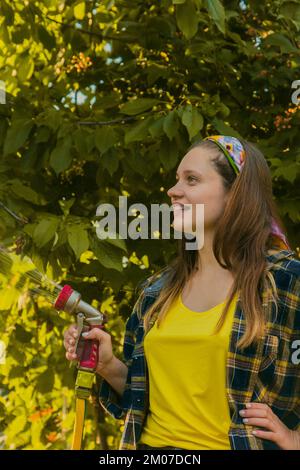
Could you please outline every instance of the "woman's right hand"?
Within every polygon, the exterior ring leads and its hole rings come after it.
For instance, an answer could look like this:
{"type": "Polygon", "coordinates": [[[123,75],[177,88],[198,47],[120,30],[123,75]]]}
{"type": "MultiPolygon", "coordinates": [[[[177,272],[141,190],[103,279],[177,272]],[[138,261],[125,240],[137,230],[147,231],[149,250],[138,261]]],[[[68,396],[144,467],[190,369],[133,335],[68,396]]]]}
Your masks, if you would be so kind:
{"type": "MultiPolygon", "coordinates": [[[[98,351],[98,361],[96,369],[96,372],[100,374],[112,361],[114,359],[114,355],[112,350],[112,346],[111,335],[99,328],[94,328],[89,331],[87,336],[84,337],[84,339],[95,339],[99,342],[98,351]]],[[[78,328],[76,324],[72,324],[64,333],[64,346],[66,350],[66,356],[67,360],[71,361],[80,359],[76,356],[75,348],[75,344],[78,334],[78,328]]]]}

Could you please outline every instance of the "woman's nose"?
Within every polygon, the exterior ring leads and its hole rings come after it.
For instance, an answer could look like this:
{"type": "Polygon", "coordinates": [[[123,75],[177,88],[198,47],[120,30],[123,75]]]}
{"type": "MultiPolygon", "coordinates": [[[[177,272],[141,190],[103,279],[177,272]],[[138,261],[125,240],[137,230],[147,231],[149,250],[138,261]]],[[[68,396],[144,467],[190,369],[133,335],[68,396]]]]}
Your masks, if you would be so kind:
{"type": "Polygon", "coordinates": [[[174,197],[175,196],[179,197],[183,195],[183,192],[178,185],[178,182],[167,191],[167,195],[170,197],[174,197]]]}

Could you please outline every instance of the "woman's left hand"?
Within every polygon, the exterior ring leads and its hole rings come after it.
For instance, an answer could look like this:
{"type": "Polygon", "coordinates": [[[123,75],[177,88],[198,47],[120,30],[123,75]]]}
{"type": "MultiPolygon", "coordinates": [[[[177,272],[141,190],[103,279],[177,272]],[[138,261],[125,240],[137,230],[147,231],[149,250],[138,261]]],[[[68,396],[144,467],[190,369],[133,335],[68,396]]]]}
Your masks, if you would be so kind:
{"type": "Polygon", "coordinates": [[[248,425],[259,426],[265,428],[265,430],[254,429],[252,432],[255,436],[259,438],[268,440],[273,442],[283,450],[300,450],[300,431],[295,431],[290,429],[274,414],[272,410],[267,404],[252,402],[246,404],[246,409],[240,411],[240,415],[243,417],[243,422],[248,425]]]}

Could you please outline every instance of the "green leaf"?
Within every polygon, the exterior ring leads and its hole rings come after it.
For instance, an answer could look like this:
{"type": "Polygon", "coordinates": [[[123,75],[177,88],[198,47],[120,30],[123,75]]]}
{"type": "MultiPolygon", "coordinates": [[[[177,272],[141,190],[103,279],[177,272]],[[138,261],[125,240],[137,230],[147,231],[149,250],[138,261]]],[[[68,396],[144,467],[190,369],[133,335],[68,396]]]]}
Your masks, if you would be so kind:
{"type": "Polygon", "coordinates": [[[174,168],[178,161],[178,148],[177,144],[175,140],[170,141],[169,139],[165,138],[164,138],[161,143],[159,152],[159,156],[162,163],[166,170],[168,171],[174,168]]]}
{"type": "Polygon", "coordinates": [[[295,163],[290,163],[292,164],[284,164],[276,169],[273,175],[275,177],[280,177],[280,176],[291,183],[294,183],[295,179],[296,179],[300,172],[300,165],[296,165],[295,163]]]}
{"type": "Polygon", "coordinates": [[[299,203],[299,199],[294,199],[296,200],[288,200],[284,201],[284,200],[280,202],[280,210],[281,210],[283,214],[288,214],[289,218],[293,221],[293,223],[297,224],[300,222],[299,203]]]}
{"type": "Polygon", "coordinates": [[[79,155],[81,159],[85,159],[88,154],[90,153],[93,148],[95,144],[95,137],[94,133],[91,133],[81,128],[80,128],[78,129],[77,129],[73,136],[74,143],[79,155]]]}
{"type": "Polygon", "coordinates": [[[222,118],[227,118],[230,114],[230,108],[225,105],[224,103],[220,103],[219,107],[220,107],[218,112],[222,118]]]}
{"type": "Polygon", "coordinates": [[[171,73],[170,68],[167,67],[167,66],[155,63],[151,63],[147,68],[147,74],[148,76],[147,81],[149,86],[150,86],[156,82],[160,77],[165,78],[169,77],[171,73]]]}
{"type": "Polygon", "coordinates": [[[13,265],[13,261],[9,255],[4,253],[5,252],[1,252],[0,255],[0,272],[5,275],[8,276],[9,276],[9,274],[13,265]]]}
{"type": "Polygon", "coordinates": [[[106,95],[97,97],[97,106],[102,110],[108,109],[114,107],[120,103],[121,99],[121,95],[114,91],[113,92],[105,94],[106,95]]]}
{"type": "Polygon", "coordinates": [[[107,169],[111,176],[116,172],[119,166],[118,152],[114,149],[110,149],[102,156],[101,161],[103,168],[107,169]]]}
{"type": "Polygon", "coordinates": [[[164,134],[163,127],[165,117],[163,117],[156,119],[149,127],[149,133],[151,134],[152,138],[156,139],[164,134]]]}
{"type": "Polygon", "coordinates": [[[47,127],[48,127],[54,131],[56,131],[61,128],[63,120],[61,112],[53,108],[49,108],[44,111],[42,111],[36,119],[37,125],[43,125],[47,127]]]}
{"type": "Polygon", "coordinates": [[[32,333],[29,332],[25,330],[23,326],[17,324],[15,330],[15,336],[17,340],[18,341],[22,343],[28,343],[31,341],[32,337],[32,333]]]}
{"type": "Polygon", "coordinates": [[[176,110],[172,110],[174,111],[169,112],[167,116],[164,118],[163,125],[163,129],[166,134],[171,141],[177,134],[179,128],[179,124],[178,117],[176,110]]]}
{"type": "Polygon", "coordinates": [[[124,104],[120,109],[120,110],[123,114],[130,115],[136,115],[150,109],[159,103],[159,100],[151,98],[136,98],[138,99],[133,99],[124,104]]]}
{"type": "Polygon", "coordinates": [[[49,140],[51,133],[49,128],[45,126],[39,126],[36,133],[36,143],[39,143],[46,142],[49,140]]]}
{"type": "Polygon", "coordinates": [[[9,5],[6,1],[2,0],[1,3],[1,12],[4,14],[5,18],[5,24],[8,26],[10,26],[14,24],[14,10],[9,5]]]}
{"type": "Polygon", "coordinates": [[[39,222],[36,227],[33,234],[33,239],[36,245],[40,248],[41,248],[49,242],[54,236],[57,229],[59,223],[59,219],[54,217],[49,219],[45,219],[39,222]]]}
{"type": "Polygon", "coordinates": [[[149,129],[149,124],[154,119],[150,116],[145,119],[140,120],[137,124],[132,125],[132,127],[126,132],[124,141],[126,146],[127,145],[132,142],[145,140],[144,139],[147,137],[149,129]]]}
{"type": "Polygon", "coordinates": [[[97,229],[97,235],[99,240],[104,239],[108,243],[109,243],[125,252],[126,255],[128,251],[126,245],[125,240],[121,238],[112,238],[113,236],[117,237],[120,236],[116,233],[100,230],[99,226],[97,229]]]}
{"type": "Polygon", "coordinates": [[[85,2],[81,2],[75,6],[74,7],[73,9],[74,13],[74,17],[79,20],[80,20],[84,19],[85,15],[85,2]]]}
{"type": "Polygon", "coordinates": [[[67,200],[64,199],[59,201],[59,204],[62,211],[65,216],[69,215],[70,211],[70,210],[74,204],[76,199],[75,197],[74,197],[67,200]]]}
{"type": "Polygon", "coordinates": [[[95,133],[95,144],[100,153],[103,154],[118,142],[118,135],[111,126],[104,126],[102,127],[97,129],[95,133]]]}
{"type": "Polygon", "coordinates": [[[23,431],[26,425],[27,421],[26,417],[25,415],[20,413],[20,410],[18,410],[19,413],[17,417],[9,423],[6,432],[8,434],[15,434],[16,436],[23,431]]]}
{"type": "MultiPolygon", "coordinates": [[[[282,165],[282,160],[279,158],[268,158],[268,161],[271,163],[272,167],[277,167],[282,165]]],[[[262,145],[260,145],[260,148],[262,148],[262,145]]],[[[276,152],[277,154],[277,150],[276,148],[276,152]]]]}
{"type": "Polygon", "coordinates": [[[51,153],[49,160],[49,163],[56,173],[58,174],[67,169],[68,169],[72,161],[71,149],[72,141],[68,135],[65,139],[60,139],[57,144],[55,148],[51,153]]]}
{"type": "Polygon", "coordinates": [[[31,442],[32,448],[36,449],[37,450],[42,450],[44,447],[42,435],[43,434],[44,426],[43,420],[38,420],[40,421],[34,421],[31,426],[30,434],[31,438],[31,442]]]}
{"type": "Polygon", "coordinates": [[[215,23],[220,31],[224,34],[225,34],[225,12],[224,7],[220,1],[221,0],[206,0],[206,7],[208,11],[208,13],[211,18],[215,23]]]}
{"type": "Polygon", "coordinates": [[[17,65],[17,76],[20,81],[23,82],[31,78],[32,75],[34,70],[34,63],[32,59],[29,55],[26,55],[18,57],[16,65],[17,65]]]}
{"type": "Polygon", "coordinates": [[[54,383],[54,370],[48,367],[46,371],[39,375],[36,384],[36,390],[42,394],[45,394],[53,391],[54,383]]]}
{"type": "Polygon", "coordinates": [[[91,248],[95,255],[103,266],[109,269],[114,269],[118,271],[123,271],[122,260],[122,253],[120,249],[105,240],[99,240],[92,238],[91,243],[91,248]]]}
{"type": "Polygon", "coordinates": [[[23,199],[37,205],[45,205],[47,202],[42,195],[38,193],[28,186],[27,186],[20,181],[16,179],[8,181],[8,184],[10,187],[11,192],[13,193],[21,199],[23,199]]]}
{"type": "Polygon", "coordinates": [[[197,32],[198,28],[199,18],[194,4],[192,0],[188,0],[183,4],[179,4],[176,8],[176,18],[177,24],[179,28],[187,39],[191,39],[197,32]]]}
{"type": "Polygon", "coordinates": [[[293,46],[289,39],[284,36],[283,34],[275,33],[266,37],[263,41],[265,45],[270,45],[279,46],[282,53],[298,52],[298,49],[293,46]]]}
{"type": "MultiPolygon", "coordinates": [[[[16,346],[14,342],[12,342],[8,345],[7,349],[7,353],[6,357],[12,357],[20,364],[24,363],[24,362],[26,358],[24,351],[20,348],[16,348],[16,346]]],[[[0,300],[1,302],[1,298],[0,300]]]]}
{"type": "Polygon", "coordinates": [[[223,121],[223,120],[216,118],[215,118],[211,121],[214,127],[220,134],[227,135],[238,138],[241,138],[241,135],[235,130],[230,126],[223,121]]]}
{"type": "Polygon", "coordinates": [[[14,30],[11,32],[12,36],[12,39],[13,43],[18,44],[22,44],[25,38],[28,39],[30,35],[29,32],[28,25],[16,25],[14,30]]]}
{"type": "Polygon", "coordinates": [[[8,129],[4,145],[4,149],[3,151],[5,156],[9,154],[15,153],[26,141],[33,126],[33,120],[25,120],[21,118],[18,118],[13,120],[11,127],[8,129]]]}
{"type": "Polygon", "coordinates": [[[19,377],[23,377],[24,375],[24,366],[17,366],[13,368],[15,369],[11,369],[10,373],[9,374],[9,378],[11,379],[19,377]]]}
{"type": "Polygon", "coordinates": [[[182,114],[182,123],[184,124],[188,131],[190,140],[203,128],[204,122],[202,115],[200,114],[196,108],[189,104],[185,108],[182,114]]]}
{"type": "Polygon", "coordinates": [[[55,37],[51,34],[41,25],[39,25],[38,28],[38,36],[40,41],[41,41],[45,48],[49,50],[50,51],[56,47],[56,42],[55,37]]]}
{"type": "Polygon", "coordinates": [[[300,5],[298,1],[286,1],[288,2],[284,2],[280,7],[280,11],[279,9],[281,15],[296,22],[300,24],[300,5]]]}
{"type": "Polygon", "coordinates": [[[69,224],[67,227],[68,241],[72,249],[76,256],[76,258],[79,258],[81,254],[89,248],[89,239],[86,230],[78,225],[73,225],[69,226],[69,224]]]}
{"type": "Polygon", "coordinates": [[[2,21],[2,24],[0,26],[0,40],[1,38],[4,42],[5,43],[9,43],[10,39],[10,37],[7,26],[6,27],[5,21],[2,21]]]}

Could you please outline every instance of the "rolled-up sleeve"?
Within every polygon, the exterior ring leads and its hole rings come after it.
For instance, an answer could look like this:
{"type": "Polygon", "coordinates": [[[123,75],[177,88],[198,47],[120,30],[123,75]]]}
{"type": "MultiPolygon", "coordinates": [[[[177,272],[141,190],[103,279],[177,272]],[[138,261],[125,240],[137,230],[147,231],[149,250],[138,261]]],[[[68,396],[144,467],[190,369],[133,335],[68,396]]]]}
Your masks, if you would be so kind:
{"type": "Polygon", "coordinates": [[[132,403],[131,388],[131,377],[132,355],[135,344],[135,333],[139,324],[138,307],[140,306],[141,296],[136,302],[132,312],[126,323],[123,347],[123,362],[128,366],[128,372],[124,391],[121,397],[104,378],[102,379],[99,390],[99,401],[103,408],[112,416],[117,419],[123,419],[130,408],[132,403]]]}

